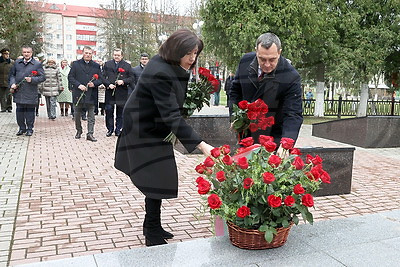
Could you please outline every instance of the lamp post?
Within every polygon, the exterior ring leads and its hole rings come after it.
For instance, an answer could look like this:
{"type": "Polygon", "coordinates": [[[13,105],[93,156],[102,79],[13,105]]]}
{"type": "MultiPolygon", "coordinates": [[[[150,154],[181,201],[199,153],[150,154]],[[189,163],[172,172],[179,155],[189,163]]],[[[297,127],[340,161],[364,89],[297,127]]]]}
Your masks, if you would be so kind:
{"type": "MultiPolygon", "coordinates": [[[[192,26],[195,31],[196,31],[197,35],[201,38],[202,34],[201,36],[201,29],[204,24],[204,21],[196,19],[192,26]]],[[[196,61],[195,69],[196,73],[196,83],[199,79],[198,68],[198,61],[196,61]]]]}

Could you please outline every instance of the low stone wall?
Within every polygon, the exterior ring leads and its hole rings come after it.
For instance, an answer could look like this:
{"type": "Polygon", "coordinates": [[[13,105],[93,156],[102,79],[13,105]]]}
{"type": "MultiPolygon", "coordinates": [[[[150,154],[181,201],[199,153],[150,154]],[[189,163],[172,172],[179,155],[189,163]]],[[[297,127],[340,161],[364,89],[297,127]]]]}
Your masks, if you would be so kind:
{"type": "MultiPolygon", "coordinates": [[[[237,144],[237,140],[234,131],[230,129],[230,121],[228,115],[194,115],[186,120],[189,125],[202,137],[204,141],[215,147],[220,146],[227,144],[231,146],[232,151],[238,148],[237,144]]],[[[184,154],[188,153],[181,143],[179,142],[175,145],[175,149],[184,154]]],[[[193,153],[197,154],[201,153],[197,148],[193,153]]]]}
{"type": "Polygon", "coordinates": [[[366,117],[354,118],[338,120],[313,124],[312,133],[313,136],[324,138],[366,148],[379,148],[400,147],[400,116],[368,116],[366,117]]]}
{"type": "Polygon", "coordinates": [[[348,194],[351,192],[352,172],[354,152],[355,148],[354,147],[334,148],[310,147],[303,148],[299,148],[302,154],[302,158],[305,162],[306,155],[309,154],[313,156],[319,155],[323,160],[323,169],[327,171],[330,175],[331,179],[331,183],[329,184],[322,183],[320,188],[321,189],[314,193],[314,196],[324,196],[331,195],[348,194]]]}

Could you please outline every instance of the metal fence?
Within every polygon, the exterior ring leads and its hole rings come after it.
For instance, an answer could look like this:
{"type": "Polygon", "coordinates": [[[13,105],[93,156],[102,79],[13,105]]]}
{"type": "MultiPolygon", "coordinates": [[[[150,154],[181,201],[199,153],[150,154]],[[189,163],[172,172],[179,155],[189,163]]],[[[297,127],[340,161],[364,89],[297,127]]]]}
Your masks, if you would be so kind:
{"type": "MultiPolygon", "coordinates": [[[[340,118],[342,116],[356,116],[358,107],[360,102],[359,100],[344,100],[340,98],[337,100],[324,100],[324,116],[336,116],[340,118]]],[[[395,100],[394,98],[391,100],[379,100],[375,101],[371,100],[368,100],[367,107],[367,116],[400,116],[400,100],[395,100]]],[[[309,99],[303,99],[303,116],[314,116],[315,106],[315,99],[307,100],[309,99]]]]}

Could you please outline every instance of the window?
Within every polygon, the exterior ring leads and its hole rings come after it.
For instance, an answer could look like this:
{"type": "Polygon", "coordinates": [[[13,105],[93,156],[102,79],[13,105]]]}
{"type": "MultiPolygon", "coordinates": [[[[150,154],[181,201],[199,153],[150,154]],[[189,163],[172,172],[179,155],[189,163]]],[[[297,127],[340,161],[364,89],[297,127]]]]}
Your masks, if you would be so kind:
{"type": "Polygon", "coordinates": [[[67,50],[72,50],[72,45],[71,44],[67,44],[67,50]]]}
{"type": "Polygon", "coordinates": [[[61,39],[61,35],[60,34],[56,34],[56,39],[59,40],[61,39]]]}
{"type": "Polygon", "coordinates": [[[57,44],[57,49],[63,49],[63,44],[57,44]]]}
{"type": "Polygon", "coordinates": [[[48,58],[53,57],[53,53],[47,53],[47,56],[48,58]]]}
{"type": "Polygon", "coordinates": [[[57,24],[57,29],[60,30],[62,29],[62,25],[61,24],[57,24]]]}
{"type": "Polygon", "coordinates": [[[71,54],[67,54],[67,59],[72,59],[72,55],[71,54]]]}
{"type": "Polygon", "coordinates": [[[46,35],[46,39],[51,40],[53,39],[53,35],[51,33],[47,33],[46,35]]]}
{"type": "Polygon", "coordinates": [[[62,54],[57,54],[57,59],[60,60],[64,57],[63,56],[62,54]]]}
{"type": "Polygon", "coordinates": [[[52,29],[52,24],[48,23],[46,25],[46,29],[52,29]]]}
{"type": "Polygon", "coordinates": [[[71,34],[67,34],[66,36],[66,40],[72,40],[72,35],[71,34]]]}
{"type": "Polygon", "coordinates": [[[78,40],[92,41],[96,41],[96,36],[94,35],[77,35],[76,38],[78,40]]]}

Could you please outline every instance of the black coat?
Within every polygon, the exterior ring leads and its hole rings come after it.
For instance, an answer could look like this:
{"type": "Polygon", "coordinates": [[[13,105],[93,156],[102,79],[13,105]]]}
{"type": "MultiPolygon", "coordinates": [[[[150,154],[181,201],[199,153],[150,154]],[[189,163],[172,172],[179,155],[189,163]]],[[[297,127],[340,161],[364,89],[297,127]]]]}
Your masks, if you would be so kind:
{"type": "Polygon", "coordinates": [[[135,85],[137,84],[141,74],[143,72],[144,66],[143,68],[141,64],[139,64],[139,65],[135,67],[132,69],[134,77],[133,85],[131,85],[134,90],[135,85]]]}
{"type": "Polygon", "coordinates": [[[96,104],[98,100],[98,86],[103,83],[103,79],[102,74],[100,69],[100,65],[91,60],[88,64],[82,59],[81,59],[72,63],[70,71],[68,75],[68,80],[72,88],[73,103],[76,104],[82,92],[78,87],[81,84],[85,86],[91,81],[94,83],[95,87],[88,87],[88,91],[86,91],[84,95],[80,101],[80,103],[92,104],[96,104]],[[93,74],[96,74],[100,77],[97,79],[93,79],[93,74]]]}
{"type": "Polygon", "coordinates": [[[107,88],[105,96],[105,103],[110,105],[116,104],[120,106],[124,106],[128,98],[128,85],[132,84],[134,79],[132,68],[130,64],[123,60],[120,61],[117,68],[114,59],[105,63],[103,70],[104,80],[104,84],[107,88]],[[109,88],[109,84],[114,84],[118,76],[118,80],[123,80],[124,85],[116,87],[113,97],[113,90],[109,88]],[[119,73],[118,68],[121,68],[125,70],[125,72],[119,73]]]}
{"type": "Polygon", "coordinates": [[[141,75],[137,85],[126,103],[123,114],[124,126],[117,142],[115,161],[115,167],[129,176],[137,188],[148,197],[158,199],[177,197],[178,185],[178,174],[172,144],[163,140],[172,131],[190,153],[192,152],[201,141],[199,135],[186,123],[181,114],[188,84],[189,74],[179,66],[171,65],[165,62],[160,56],[156,55],[149,62],[141,75]]]}
{"type": "Polygon", "coordinates": [[[245,100],[252,102],[260,98],[268,105],[269,109],[267,116],[274,116],[275,120],[275,125],[269,128],[264,131],[260,130],[254,133],[247,135],[253,137],[257,143],[260,134],[273,136],[277,144],[279,144],[281,137],[287,137],[296,140],[303,120],[302,111],[302,99],[301,80],[300,76],[296,70],[284,57],[280,56],[276,69],[272,73],[265,75],[261,81],[258,81],[258,64],[255,52],[251,52],[243,56],[240,62],[231,87],[230,96],[231,103],[238,104],[241,100],[245,100]]]}

